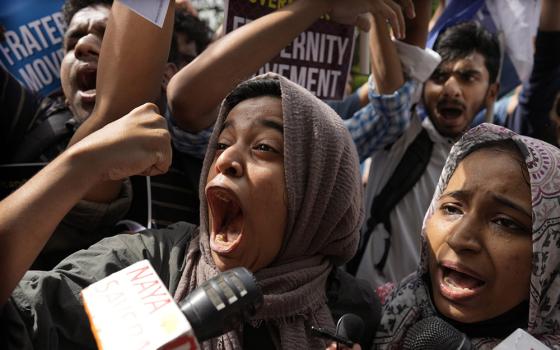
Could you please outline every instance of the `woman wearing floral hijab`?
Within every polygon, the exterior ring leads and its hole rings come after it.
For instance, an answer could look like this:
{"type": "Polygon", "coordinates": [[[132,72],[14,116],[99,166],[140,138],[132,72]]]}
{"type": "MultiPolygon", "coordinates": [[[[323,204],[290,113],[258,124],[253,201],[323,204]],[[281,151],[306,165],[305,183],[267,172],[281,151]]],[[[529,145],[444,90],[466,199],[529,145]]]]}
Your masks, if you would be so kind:
{"type": "Polygon", "coordinates": [[[440,317],[468,336],[475,348],[491,349],[518,328],[522,328],[545,344],[552,347],[560,345],[560,277],[558,270],[560,263],[560,150],[541,141],[519,135],[498,126],[484,124],[467,132],[453,148],[443,171],[431,205],[424,221],[421,263],[418,272],[403,280],[385,302],[381,324],[377,331],[374,349],[401,349],[408,330],[421,319],[433,316],[440,317]]]}

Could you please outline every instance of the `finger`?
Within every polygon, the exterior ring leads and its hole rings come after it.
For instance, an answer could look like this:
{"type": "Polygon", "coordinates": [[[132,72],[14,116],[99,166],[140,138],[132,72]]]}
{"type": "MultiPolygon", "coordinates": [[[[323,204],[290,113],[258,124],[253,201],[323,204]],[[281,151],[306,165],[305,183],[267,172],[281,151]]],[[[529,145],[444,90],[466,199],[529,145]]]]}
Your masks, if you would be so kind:
{"type": "Polygon", "coordinates": [[[171,164],[171,158],[166,156],[162,153],[161,152],[157,152],[156,151],[155,156],[158,160],[145,170],[140,173],[140,175],[147,176],[154,176],[163,174],[167,172],[168,171],[171,164]],[[169,161],[165,160],[169,159],[169,161]]]}
{"type": "Polygon", "coordinates": [[[155,162],[152,166],[163,173],[167,172],[167,171],[171,165],[172,159],[172,150],[169,132],[165,131],[162,136],[163,140],[160,141],[159,149],[156,153],[156,158],[155,162]]]}
{"type": "Polygon", "coordinates": [[[170,143],[169,141],[165,148],[163,153],[163,157],[160,162],[157,163],[156,166],[159,169],[165,171],[163,172],[167,172],[171,165],[172,161],[172,148],[170,143]]]}
{"type": "Polygon", "coordinates": [[[401,3],[402,8],[404,9],[406,14],[407,18],[412,19],[416,17],[415,8],[414,4],[412,0],[403,0],[401,3]]]}
{"type": "Polygon", "coordinates": [[[395,21],[397,22],[397,26],[395,30],[395,26],[391,20],[390,18],[390,21],[391,25],[396,38],[400,39],[404,38],[405,28],[405,22],[401,6],[393,1],[389,0],[386,3],[394,14],[395,16],[395,21]]]}
{"type": "Polygon", "coordinates": [[[137,109],[141,111],[149,111],[153,112],[157,114],[161,114],[160,113],[158,106],[156,104],[149,102],[147,103],[145,103],[136,108],[135,110],[137,109]]]}
{"type": "Polygon", "coordinates": [[[365,32],[367,32],[370,30],[371,24],[369,17],[367,14],[361,14],[357,16],[355,25],[361,30],[365,32]]]}
{"type": "Polygon", "coordinates": [[[381,3],[380,4],[380,8],[378,12],[381,18],[383,18],[388,21],[392,28],[394,35],[398,38],[400,34],[399,32],[397,15],[396,14],[392,9],[390,6],[383,2],[381,3]]]}

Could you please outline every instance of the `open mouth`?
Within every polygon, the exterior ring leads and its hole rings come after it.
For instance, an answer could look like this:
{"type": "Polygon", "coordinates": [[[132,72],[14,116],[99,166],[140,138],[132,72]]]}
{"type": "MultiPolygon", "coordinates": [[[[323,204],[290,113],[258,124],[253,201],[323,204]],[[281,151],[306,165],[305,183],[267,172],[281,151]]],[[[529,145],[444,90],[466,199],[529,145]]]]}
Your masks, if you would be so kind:
{"type": "Polygon", "coordinates": [[[95,102],[96,92],[96,80],[97,66],[92,64],[88,64],[79,68],[77,72],[77,85],[79,90],[78,92],[83,102],[87,103],[91,103],[95,102]]]}
{"type": "Polygon", "coordinates": [[[440,282],[440,289],[443,295],[448,299],[457,300],[471,297],[479,292],[482,287],[487,283],[478,277],[468,272],[445,266],[441,266],[442,276],[440,282]]]}
{"type": "Polygon", "coordinates": [[[448,103],[439,103],[437,106],[437,110],[438,114],[442,116],[444,119],[449,120],[453,120],[458,118],[463,114],[464,110],[463,106],[462,105],[453,103],[454,104],[448,103]]]}
{"type": "Polygon", "coordinates": [[[238,199],[234,193],[227,189],[219,187],[209,187],[206,192],[206,196],[212,220],[211,223],[210,245],[212,250],[218,253],[225,254],[229,253],[235,250],[239,244],[241,240],[243,230],[244,218],[243,212],[238,199]]]}

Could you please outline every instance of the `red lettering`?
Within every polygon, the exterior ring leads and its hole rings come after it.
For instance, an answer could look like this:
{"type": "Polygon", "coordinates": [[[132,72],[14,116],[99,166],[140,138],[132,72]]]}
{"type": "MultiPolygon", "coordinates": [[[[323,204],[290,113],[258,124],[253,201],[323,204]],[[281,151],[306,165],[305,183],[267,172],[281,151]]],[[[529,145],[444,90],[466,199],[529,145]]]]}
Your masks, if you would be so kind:
{"type": "Polygon", "coordinates": [[[134,275],[131,280],[131,281],[135,281],[139,279],[142,279],[149,276],[153,275],[153,273],[151,272],[147,274],[146,275],[146,271],[151,270],[149,265],[145,265],[147,266],[140,267],[137,269],[127,272],[127,275],[134,275]]]}

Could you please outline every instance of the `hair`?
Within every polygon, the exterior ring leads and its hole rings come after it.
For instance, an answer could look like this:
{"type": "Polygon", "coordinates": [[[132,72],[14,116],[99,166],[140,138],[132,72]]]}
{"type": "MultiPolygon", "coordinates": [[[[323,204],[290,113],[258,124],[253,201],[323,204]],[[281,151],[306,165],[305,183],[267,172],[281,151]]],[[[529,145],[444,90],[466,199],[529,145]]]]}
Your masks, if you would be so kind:
{"type": "Polygon", "coordinates": [[[114,0],[66,0],[63,5],[62,9],[63,15],[67,25],[69,25],[74,15],[79,11],[84,8],[97,5],[105,5],[111,7],[114,0]]]}
{"type": "Polygon", "coordinates": [[[499,42],[496,36],[485,29],[479,23],[470,21],[472,22],[464,22],[450,27],[440,34],[434,46],[434,50],[438,52],[442,58],[442,61],[452,61],[464,58],[476,52],[482,55],[485,60],[485,66],[489,74],[489,81],[491,84],[497,81],[501,58],[499,42]]]}
{"type": "MultiPolygon", "coordinates": [[[[190,39],[195,41],[198,53],[205,49],[210,42],[211,32],[205,23],[182,8],[176,8],[174,23],[174,33],[177,32],[185,33],[190,39]]],[[[69,25],[72,19],[77,12],[87,7],[99,5],[111,7],[114,1],[112,0],[66,0],[62,8],[63,15],[67,25],[69,25]]],[[[173,34],[169,51],[168,61],[180,65],[184,61],[178,50],[177,40],[175,34],[173,34]]]]}
{"type": "Polygon", "coordinates": [[[238,104],[243,101],[249,99],[264,96],[269,96],[281,98],[282,94],[281,90],[280,83],[277,79],[265,78],[260,78],[256,79],[251,79],[240,84],[228,95],[224,101],[223,106],[228,113],[238,104]]]}
{"type": "MultiPolygon", "coordinates": [[[[211,42],[212,33],[206,22],[195,16],[182,7],[177,7],[175,11],[174,26],[174,36],[179,33],[184,34],[188,37],[188,39],[195,42],[197,54],[200,54],[211,42]]],[[[177,41],[174,37],[172,46],[177,41]]]]}

